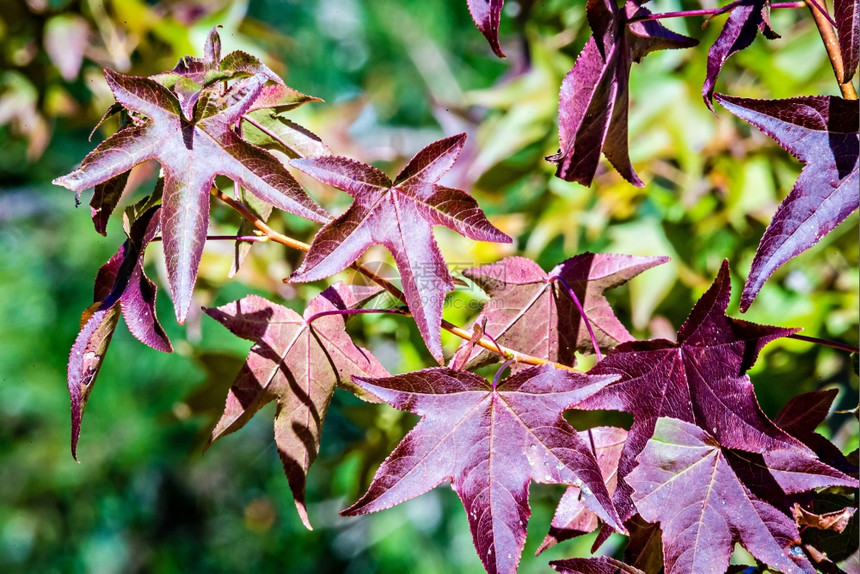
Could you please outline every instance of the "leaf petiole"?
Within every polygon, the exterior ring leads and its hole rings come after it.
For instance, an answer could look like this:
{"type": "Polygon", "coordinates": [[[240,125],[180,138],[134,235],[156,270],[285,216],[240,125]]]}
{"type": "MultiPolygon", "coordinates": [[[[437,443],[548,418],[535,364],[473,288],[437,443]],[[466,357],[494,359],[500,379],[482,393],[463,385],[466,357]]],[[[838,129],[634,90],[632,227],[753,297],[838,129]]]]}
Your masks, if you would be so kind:
{"type": "MultiPolygon", "coordinates": [[[[213,186],[211,190],[211,194],[231,207],[251,223],[272,241],[298,250],[308,252],[310,245],[278,232],[264,222],[241,203],[213,186]]],[[[561,370],[574,370],[570,367],[529,355],[501,346],[490,337],[486,335],[476,342],[477,345],[492,352],[497,353],[509,360],[534,365],[550,364],[561,370]]],[[[382,287],[394,297],[405,304],[406,299],[402,291],[389,281],[356,262],[349,266],[382,287]]],[[[469,332],[443,319],[440,327],[465,340],[471,340],[472,336],[469,332]]]]}
{"type": "Polygon", "coordinates": [[[566,289],[566,291],[576,307],[588,331],[598,362],[602,360],[602,355],[590,322],[578,298],[571,287],[564,278],[560,276],[555,276],[553,280],[561,283],[566,289]]]}
{"type": "Polygon", "coordinates": [[[819,338],[796,334],[792,334],[787,337],[793,339],[812,343],[851,353],[860,353],[860,349],[845,343],[827,340],[819,338]]]}
{"type": "MultiPolygon", "coordinates": [[[[740,2],[734,2],[720,8],[670,12],[650,14],[639,17],[631,18],[628,23],[656,20],[672,18],[708,16],[715,16],[727,12],[740,2]]],[[[780,2],[771,4],[771,9],[797,9],[806,7],[806,3],[802,1],[797,1],[793,2],[780,2]]]]}

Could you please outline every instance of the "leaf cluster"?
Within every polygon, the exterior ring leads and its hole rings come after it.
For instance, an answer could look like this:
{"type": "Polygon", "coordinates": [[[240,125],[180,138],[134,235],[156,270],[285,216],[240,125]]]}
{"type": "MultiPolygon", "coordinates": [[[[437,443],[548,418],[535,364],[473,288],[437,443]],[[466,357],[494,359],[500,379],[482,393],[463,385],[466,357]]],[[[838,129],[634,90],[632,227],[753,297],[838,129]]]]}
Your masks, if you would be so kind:
{"type": "MultiPolygon", "coordinates": [[[[273,241],[308,253],[287,281],[315,282],[352,267],[378,287],[336,283],[308,302],[303,314],[254,294],[204,312],[237,336],[253,342],[209,442],[241,429],[266,403],[276,402],[274,438],[300,518],[310,528],[305,492],[309,470],[319,451],[322,430],[335,387],[422,417],[380,467],[365,494],[342,514],[355,515],[383,510],[449,482],[463,504],[476,550],[487,572],[516,572],[526,540],[530,482],[567,485],[542,550],[565,539],[599,530],[595,550],[613,531],[630,535],[623,562],[607,557],[553,562],[560,572],[726,572],[736,542],[761,563],[785,573],[836,571],[856,548],[846,537],[856,503],[856,456],[847,457],[816,431],[836,396],[827,392],[798,396],[773,421],[762,411],[748,373],[765,344],[799,330],[760,325],[727,316],[731,290],[728,260],[673,339],[636,340],[618,318],[604,292],[669,259],[586,252],[566,259],[547,272],[529,258],[511,257],[452,276],[433,236],[433,226],[444,226],[475,241],[510,242],[467,192],[440,183],[465,147],[464,133],[438,140],[421,149],[393,179],[373,166],[333,153],[316,135],[284,117],[294,108],[315,99],[290,88],[257,58],[240,51],[222,56],[218,30],[211,30],[202,58],[185,57],[170,71],[142,78],[104,70],[116,103],[106,115],[121,113],[126,125],[87,156],[78,169],[54,182],[77,192],[95,187],[91,208],[95,229],[102,234],[133,167],[152,159],[161,165],[161,176],[154,192],[123,212],[127,240],[97,274],[93,297],[70,355],[68,383],[72,404],[72,453],[76,456],[82,415],[121,314],[135,338],[155,349],[173,351],[155,315],[156,288],[144,272],[144,252],[155,241],[162,242],[170,296],[180,324],[187,319],[207,236],[213,196],[246,218],[236,238],[235,272],[253,241],[273,241]],[[372,352],[355,344],[345,326],[348,316],[382,311],[411,318],[431,355],[442,365],[441,329],[464,338],[449,364],[390,376],[372,352]],[[444,301],[458,282],[472,282],[488,299],[469,332],[443,319],[444,301]],[[354,198],[348,209],[335,218],[311,198],[289,170],[297,170],[354,198]],[[309,246],[275,231],[265,221],[274,208],[323,225],[309,246]],[[631,428],[600,427],[578,432],[562,415],[568,411],[615,410],[633,415],[631,428]],[[358,262],[376,244],[390,251],[398,270],[395,282],[358,262]],[[828,552],[807,530],[833,531],[848,553],[828,552]],[[847,492],[843,507],[822,515],[818,507],[847,492]],[[380,310],[367,306],[383,290],[394,304],[380,310]],[[500,362],[492,383],[473,371],[500,362]],[[233,181],[233,196],[215,187],[217,175],[233,181]],[[577,363],[593,353],[591,369],[577,363]]],[[[769,3],[738,1],[726,7],[730,18],[709,54],[703,95],[767,134],[806,166],[763,236],[742,295],[741,310],[747,309],[775,269],[816,243],[858,207],[858,106],[834,95],[759,101],[713,93],[724,61],[751,43],[757,29],[770,38],[769,3]]],[[[591,0],[585,11],[592,34],[560,88],[558,154],[548,158],[560,179],[591,185],[602,153],[627,181],[642,187],[628,153],[628,97],[631,66],[655,50],[693,47],[697,42],[663,28],[641,3],[591,0]]],[[[469,2],[469,10],[496,54],[503,55],[498,33],[503,2],[469,2]]],[[[856,33],[838,24],[844,84],[857,66],[856,33]]],[[[843,1],[836,6],[837,18],[856,18],[843,1]]]]}

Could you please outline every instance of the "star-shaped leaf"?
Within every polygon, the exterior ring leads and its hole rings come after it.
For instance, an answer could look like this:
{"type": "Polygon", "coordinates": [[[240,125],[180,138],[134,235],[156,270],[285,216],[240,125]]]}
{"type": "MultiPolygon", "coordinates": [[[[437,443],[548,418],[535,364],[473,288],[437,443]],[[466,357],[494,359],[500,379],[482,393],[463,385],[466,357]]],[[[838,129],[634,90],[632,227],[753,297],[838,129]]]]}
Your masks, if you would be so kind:
{"type": "Polygon", "coordinates": [[[504,0],[467,0],[468,7],[473,20],[478,28],[486,38],[495,54],[501,58],[505,57],[500,45],[498,36],[500,23],[501,12],[504,6],[504,0]]]}
{"type": "Polygon", "coordinates": [[[717,78],[723,66],[729,57],[751,45],[759,31],[767,38],[772,40],[780,37],[770,26],[770,0],[739,0],[723,7],[719,13],[730,11],[730,15],[717,39],[711,47],[708,54],[706,78],[702,88],[702,95],[706,104],[713,111],[712,99],[717,78]]]}
{"type": "Polygon", "coordinates": [[[243,141],[234,131],[234,127],[262,89],[266,79],[256,76],[231,86],[224,94],[206,90],[194,108],[194,117],[183,116],[178,99],[171,91],[152,79],[121,75],[106,68],[105,76],[116,100],[127,109],[148,118],[146,122],[124,128],[106,140],[85,158],[80,168],[53,182],[78,191],[103,183],[147,160],[154,159],[161,164],[164,174],[162,229],[169,282],[178,321],[184,322],[189,306],[207,231],[209,208],[209,193],[216,175],[226,175],[261,199],[283,210],[320,222],[327,221],[327,214],[307,196],[295,180],[277,160],[266,152],[243,141]]]}
{"type": "Polygon", "coordinates": [[[716,94],[717,101],[732,113],[761,130],[803,163],[804,167],[792,190],[779,207],[759,244],[741,299],[741,310],[745,311],[756,297],[763,285],[776,269],[795,256],[810,248],[831,231],[860,205],[858,169],[860,109],[856,101],[849,101],[833,96],[800,97],[782,100],[756,100],[716,94]]]}
{"type": "Polygon", "coordinates": [[[754,363],[761,348],[770,341],[798,331],[794,329],[763,326],[727,317],[725,313],[731,293],[728,263],[724,262],[715,282],[696,304],[678,333],[677,342],[662,340],[628,342],[618,346],[591,370],[592,374],[612,374],[621,376],[619,380],[583,402],[578,408],[620,410],[635,415],[619,464],[620,484],[613,497],[623,519],[629,518],[634,512],[629,496],[630,489],[622,480],[633,468],[634,459],[651,436],[657,419],[666,415],[706,428],[726,447],[758,452],[762,449],[785,449],[814,460],[812,451],[775,425],[761,410],[746,370],[754,363]]]}
{"type": "Polygon", "coordinates": [[[422,420],[401,442],[381,466],[364,497],[341,514],[358,515],[385,509],[420,495],[448,481],[463,502],[477,552],[488,573],[515,573],[524,546],[529,515],[528,492],[530,482],[577,485],[581,489],[585,505],[614,528],[622,529],[601,476],[600,468],[589,447],[561,416],[562,412],[606,385],[612,379],[565,371],[546,365],[516,373],[494,386],[474,373],[438,367],[383,379],[354,378],[362,387],[393,406],[422,416],[422,420]]]}
{"type": "MultiPolygon", "coordinates": [[[[765,456],[728,451],[709,433],[693,424],[670,418],[659,418],[655,426],[653,435],[637,459],[638,466],[625,478],[634,490],[633,499],[642,517],[651,522],[660,522],[663,533],[665,572],[669,574],[690,572],[719,574],[726,571],[735,542],[739,542],[758,559],[786,574],[815,573],[800,546],[800,534],[795,523],[772,501],[783,499],[785,494],[801,492],[814,488],[806,475],[778,478],[769,474],[765,456]]],[[[826,479],[822,477],[820,483],[842,484],[851,487],[857,484],[847,477],[826,479]]]]}
{"type": "Polygon", "coordinates": [[[620,11],[613,0],[587,0],[587,17],[593,32],[571,70],[563,80],[559,100],[559,129],[560,151],[546,160],[557,164],[556,177],[590,186],[596,172],[601,151],[620,174],[634,185],[644,185],[633,170],[628,153],[628,127],[629,79],[631,65],[655,50],[684,48],[696,45],[697,41],[670,31],[655,21],[636,21],[652,13],[631,0],[620,11]]]}
{"type": "Polygon", "coordinates": [[[393,182],[378,169],[345,157],[322,157],[292,160],[292,165],[321,181],[349,193],[356,199],[347,211],[318,232],[302,265],[291,276],[291,280],[303,282],[319,280],[345,269],[373,245],[382,244],[391,252],[399,270],[407,303],[424,340],[434,357],[442,363],[440,328],[445,293],[453,289],[453,282],[432,233],[432,225],[444,225],[472,239],[485,241],[510,242],[510,238],[491,225],[474,199],[463,191],[442,186],[435,183],[453,164],[465,141],[465,133],[434,142],[418,152],[393,182]]]}
{"type": "MultiPolygon", "coordinates": [[[[619,322],[604,295],[604,291],[621,285],[645,270],[665,262],[668,257],[641,257],[624,255],[583,253],[566,260],[547,273],[531,260],[523,257],[510,257],[490,265],[466,270],[462,273],[484,290],[491,298],[476,321],[486,321],[486,332],[500,344],[551,361],[574,366],[574,351],[593,352],[593,347],[586,324],[567,291],[568,284],[581,304],[601,348],[607,349],[632,338],[624,326],[619,322]]],[[[498,356],[488,351],[464,343],[456,353],[461,359],[469,352],[466,368],[474,368],[498,360],[498,356]]]]}
{"type": "Polygon", "coordinates": [[[206,313],[221,323],[236,335],[254,342],[249,355],[228,394],[224,413],[212,432],[210,443],[243,427],[257,411],[270,402],[277,402],[274,428],[277,447],[300,517],[307,528],[311,528],[305,504],[305,486],[309,468],[317,456],[322,428],[331,398],[337,385],[357,390],[360,396],[368,396],[349,381],[352,375],[377,377],[389,374],[369,352],[355,345],[345,330],[344,315],[330,312],[347,309],[358,303],[352,290],[347,285],[337,284],[311,300],[302,317],[290,309],[253,295],[214,309],[205,309],[206,313]]]}
{"type": "Polygon", "coordinates": [[[850,82],[856,72],[860,58],[860,2],[856,0],[833,0],[834,15],[837,26],[838,39],[843,65],[843,75],[839,79],[840,83],[850,82]]]}
{"type": "Polygon", "coordinates": [[[83,414],[94,384],[120,316],[122,314],[131,333],[144,344],[161,351],[172,352],[172,346],[156,317],[155,310],[156,287],[146,276],[143,269],[143,257],[146,247],[158,231],[160,223],[160,207],[151,207],[132,224],[128,239],[119,250],[98,272],[94,288],[94,304],[83,313],[81,330],[70,352],[68,368],[68,385],[71,401],[72,432],[71,443],[72,454],[75,459],[83,414]]]}

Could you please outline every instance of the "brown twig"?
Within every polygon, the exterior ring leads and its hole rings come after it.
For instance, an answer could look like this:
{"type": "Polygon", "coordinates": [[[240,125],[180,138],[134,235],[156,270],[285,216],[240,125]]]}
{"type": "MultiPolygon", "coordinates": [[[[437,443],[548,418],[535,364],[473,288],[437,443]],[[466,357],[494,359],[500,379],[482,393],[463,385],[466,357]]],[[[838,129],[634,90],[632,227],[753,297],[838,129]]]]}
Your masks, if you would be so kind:
{"type": "MultiPolygon", "coordinates": [[[[245,206],[213,186],[211,194],[237,211],[240,215],[251,223],[272,241],[305,252],[309,251],[310,245],[278,232],[273,229],[253,213],[245,206]]],[[[499,345],[489,336],[484,336],[475,343],[481,347],[499,355],[508,360],[534,365],[550,364],[560,369],[573,370],[571,367],[533,356],[499,345]]],[[[407,305],[406,297],[403,292],[391,282],[355,261],[350,267],[363,275],[384,289],[395,298],[407,305]]],[[[447,331],[465,340],[472,340],[472,334],[448,321],[442,320],[441,327],[447,331]]]]}
{"type": "Polygon", "coordinates": [[[813,0],[805,0],[815,22],[823,42],[829,58],[841,92],[844,99],[849,100],[858,100],[858,95],[851,81],[842,83],[844,72],[843,60],[836,33],[829,19],[827,14],[823,13],[813,0]]]}

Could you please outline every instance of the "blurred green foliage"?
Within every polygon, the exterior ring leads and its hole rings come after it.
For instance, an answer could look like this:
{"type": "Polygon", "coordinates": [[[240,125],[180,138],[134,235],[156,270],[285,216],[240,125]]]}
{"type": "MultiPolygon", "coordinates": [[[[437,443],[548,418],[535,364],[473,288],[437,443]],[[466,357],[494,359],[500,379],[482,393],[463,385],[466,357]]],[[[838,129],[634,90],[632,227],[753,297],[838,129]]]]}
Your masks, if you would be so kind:
{"type": "MultiPolygon", "coordinates": [[[[99,74],[103,65],[126,73],[149,74],[170,68],[185,53],[197,54],[210,27],[220,23],[226,50],[243,49],[261,56],[293,87],[328,101],[303,107],[291,117],[318,133],[333,150],[393,171],[434,137],[467,131],[470,141],[449,182],[472,190],[493,221],[517,240],[514,246],[475,244],[440,228],[439,245],[454,268],[479,264],[517,253],[534,258],[547,268],[583,250],[673,256],[672,261],[610,294],[619,315],[639,337],[671,337],[727,257],[739,288],[764,227],[801,167],[763,135],[723,114],[717,119],[704,108],[699,95],[707,49],[722,22],[672,21],[667,25],[703,40],[699,49],[654,54],[632,70],[631,155],[647,187],[635,189],[607,168],[590,189],[556,180],[543,157],[556,151],[557,88],[589,34],[581,1],[508,2],[502,30],[509,62],[496,60],[471,22],[464,2],[369,0],[276,1],[0,0],[0,317],[5,328],[0,333],[0,572],[270,572],[481,571],[460,506],[450,489],[439,489],[386,512],[354,520],[336,514],[359,495],[382,459],[414,423],[414,417],[337,392],[326,426],[320,456],[311,471],[308,496],[314,532],[301,528],[271,437],[271,411],[264,411],[246,428],[199,455],[248,344],[198,315],[179,328],[163,292],[158,307],[178,353],[167,357],[140,345],[120,327],[88,407],[77,466],[68,453],[68,400],[64,387],[66,359],[97,270],[123,240],[117,219],[101,239],[69,193],[50,186],[49,180],[68,171],[93,147],[86,135],[112,100],[99,74]]],[[[768,283],[746,318],[763,323],[804,327],[806,334],[858,344],[858,231],[856,214],[813,249],[789,263],[768,283]]],[[[834,93],[836,86],[816,32],[803,11],[778,10],[772,23],[784,38],[768,43],[761,38],[727,64],[717,90],[754,98],[834,93]]],[[[751,374],[764,409],[770,416],[797,393],[829,386],[841,388],[837,409],[857,405],[857,381],[846,354],[796,341],[771,343],[751,374]]],[[[201,265],[199,304],[220,304],[251,292],[272,294],[299,309],[322,285],[285,286],[282,282],[301,258],[275,245],[256,245],[235,282],[227,282],[231,245],[211,244],[201,265]]],[[[354,335],[396,373],[433,364],[416,331],[402,317],[363,317],[350,323],[354,335]]],[[[587,554],[593,536],[561,544],[537,559],[530,557],[545,533],[562,489],[533,486],[533,515],[521,572],[546,571],[547,560],[587,554]]],[[[835,414],[822,430],[847,451],[857,447],[857,418],[835,414]]],[[[475,315],[479,295],[460,287],[445,317],[462,325],[475,315]]],[[[323,205],[346,206],[346,195],[305,182],[323,205]]],[[[275,223],[299,237],[310,238],[313,227],[287,217],[275,223]]],[[[233,214],[215,210],[213,228],[230,234],[238,223],[233,214]]],[[[650,3],[654,12],[696,8],[699,4],[669,0],[650,3]]],[[[156,248],[148,255],[153,277],[164,277],[156,248]]],[[[448,351],[459,342],[443,333],[448,351]]],[[[612,538],[603,551],[610,552],[621,542],[612,538]]],[[[153,176],[143,168],[138,183],[153,176]]]]}

